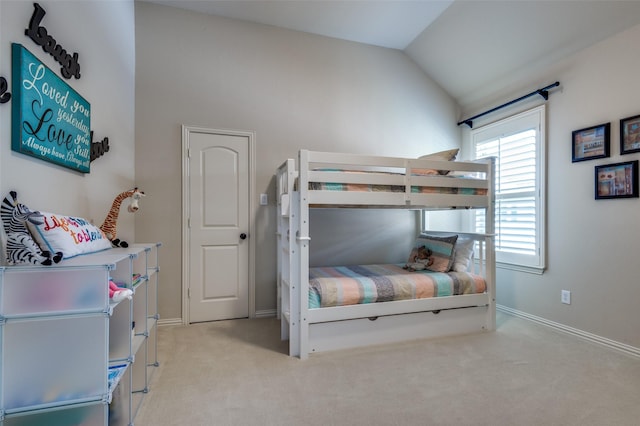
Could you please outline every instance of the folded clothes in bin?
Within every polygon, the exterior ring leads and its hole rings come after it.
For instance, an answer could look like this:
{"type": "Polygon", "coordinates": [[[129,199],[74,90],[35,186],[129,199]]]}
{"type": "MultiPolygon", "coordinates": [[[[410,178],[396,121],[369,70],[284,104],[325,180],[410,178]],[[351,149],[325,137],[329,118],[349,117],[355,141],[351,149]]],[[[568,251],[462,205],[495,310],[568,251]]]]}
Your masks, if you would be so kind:
{"type": "Polygon", "coordinates": [[[113,392],[127,368],[129,366],[126,364],[120,364],[118,365],[110,366],[108,370],[108,392],[109,398],[108,402],[110,403],[113,392]]]}

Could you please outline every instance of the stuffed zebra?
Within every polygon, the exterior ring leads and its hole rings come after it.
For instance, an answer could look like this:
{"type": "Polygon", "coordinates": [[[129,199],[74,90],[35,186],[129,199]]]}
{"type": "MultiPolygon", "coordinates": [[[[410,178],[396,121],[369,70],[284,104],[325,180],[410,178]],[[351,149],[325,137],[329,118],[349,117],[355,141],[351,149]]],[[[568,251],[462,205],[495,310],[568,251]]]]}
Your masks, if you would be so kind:
{"type": "Polygon", "coordinates": [[[17,201],[17,193],[14,191],[10,191],[9,195],[5,197],[0,207],[0,215],[6,234],[6,260],[8,264],[13,265],[27,263],[37,265],[50,265],[53,263],[57,263],[62,259],[63,255],[59,252],[52,256],[49,251],[43,251],[33,239],[26,226],[26,221],[36,224],[43,224],[42,215],[36,211],[32,211],[26,206],[17,201]]]}

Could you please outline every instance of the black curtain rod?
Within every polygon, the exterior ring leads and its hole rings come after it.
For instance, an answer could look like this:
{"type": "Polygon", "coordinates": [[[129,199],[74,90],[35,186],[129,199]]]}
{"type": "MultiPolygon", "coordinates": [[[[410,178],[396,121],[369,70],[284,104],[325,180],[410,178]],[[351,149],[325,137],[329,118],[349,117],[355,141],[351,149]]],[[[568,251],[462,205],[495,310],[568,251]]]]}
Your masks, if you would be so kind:
{"type": "Polygon", "coordinates": [[[560,82],[556,82],[552,84],[537,90],[513,100],[484,112],[474,116],[461,121],[457,123],[457,125],[466,124],[471,128],[473,127],[473,120],[501,109],[523,100],[532,96],[538,95],[542,96],[546,100],[548,100],[548,90],[555,87],[559,86],[560,82]]]}

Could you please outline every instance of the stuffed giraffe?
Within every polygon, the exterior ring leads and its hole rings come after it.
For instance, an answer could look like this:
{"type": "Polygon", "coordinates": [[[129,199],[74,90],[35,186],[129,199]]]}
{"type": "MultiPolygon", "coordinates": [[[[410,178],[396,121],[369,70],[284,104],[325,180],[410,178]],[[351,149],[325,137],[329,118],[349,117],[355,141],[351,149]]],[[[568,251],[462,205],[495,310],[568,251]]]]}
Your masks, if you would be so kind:
{"type": "Polygon", "coordinates": [[[112,206],[109,212],[100,228],[111,242],[114,247],[128,247],[128,243],[120,240],[116,238],[117,221],[121,205],[124,200],[131,197],[131,203],[127,209],[130,213],[134,213],[139,209],[138,202],[146,194],[137,188],[123,192],[116,196],[112,204],[112,206]]]}

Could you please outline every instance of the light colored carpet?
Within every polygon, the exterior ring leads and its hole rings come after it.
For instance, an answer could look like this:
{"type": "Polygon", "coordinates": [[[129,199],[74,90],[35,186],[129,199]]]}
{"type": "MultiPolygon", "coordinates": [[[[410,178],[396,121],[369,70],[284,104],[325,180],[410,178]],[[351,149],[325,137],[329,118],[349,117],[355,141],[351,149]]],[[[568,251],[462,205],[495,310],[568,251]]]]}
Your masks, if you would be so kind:
{"type": "Polygon", "coordinates": [[[304,361],[286,356],[287,343],[279,340],[279,322],[275,319],[236,320],[181,326],[159,327],[159,366],[152,377],[150,389],[135,420],[135,426],[167,426],[332,425],[420,425],[617,426],[640,426],[640,360],[635,358],[525,320],[498,313],[497,332],[419,341],[317,354],[304,361]]]}

